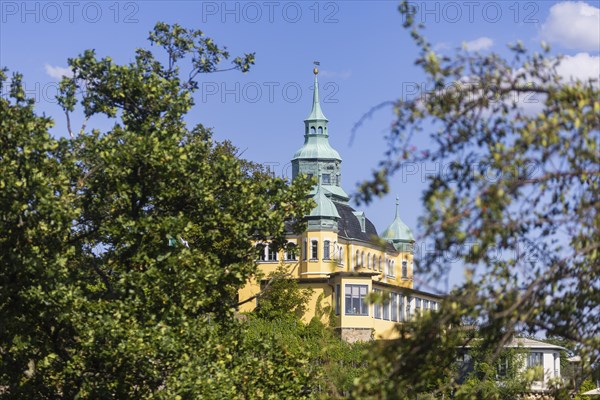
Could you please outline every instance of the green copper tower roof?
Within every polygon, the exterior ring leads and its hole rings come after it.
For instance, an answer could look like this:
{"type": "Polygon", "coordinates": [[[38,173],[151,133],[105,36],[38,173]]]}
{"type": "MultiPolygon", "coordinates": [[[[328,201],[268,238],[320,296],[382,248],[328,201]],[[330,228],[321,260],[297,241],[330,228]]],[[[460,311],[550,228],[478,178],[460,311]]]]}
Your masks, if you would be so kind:
{"type": "Polygon", "coordinates": [[[316,176],[322,187],[318,190],[316,186],[312,188],[310,195],[317,196],[318,191],[332,201],[339,203],[347,203],[349,197],[342,188],[341,158],[339,153],[329,144],[328,121],[324,115],[320,106],[318,84],[318,68],[313,69],[314,77],[314,91],[311,112],[304,121],[304,142],[301,148],[296,151],[292,158],[292,180],[301,174],[311,177],[316,176]]]}
{"type": "Polygon", "coordinates": [[[337,151],[331,147],[328,138],[328,120],[324,115],[320,106],[317,75],[318,71],[315,67],[314,72],[314,87],[312,108],[308,117],[304,120],[305,124],[305,140],[304,144],[294,155],[292,160],[301,159],[313,159],[336,160],[341,161],[341,157],[337,151]]]}
{"type": "Polygon", "coordinates": [[[317,205],[310,213],[307,217],[317,218],[340,219],[340,216],[335,205],[332,200],[327,197],[320,183],[318,183],[316,192],[313,198],[317,205]]]}
{"type": "Polygon", "coordinates": [[[292,160],[299,159],[332,159],[341,161],[341,158],[338,152],[330,146],[327,136],[321,135],[307,136],[304,144],[294,155],[292,160]]]}
{"type": "Polygon", "coordinates": [[[394,242],[403,242],[407,243],[414,242],[414,237],[409,227],[400,219],[399,212],[399,199],[397,196],[396,201],[396,213],[394,221],[390,225],[383,233],[382,236],[386,240],[394,242]]]}

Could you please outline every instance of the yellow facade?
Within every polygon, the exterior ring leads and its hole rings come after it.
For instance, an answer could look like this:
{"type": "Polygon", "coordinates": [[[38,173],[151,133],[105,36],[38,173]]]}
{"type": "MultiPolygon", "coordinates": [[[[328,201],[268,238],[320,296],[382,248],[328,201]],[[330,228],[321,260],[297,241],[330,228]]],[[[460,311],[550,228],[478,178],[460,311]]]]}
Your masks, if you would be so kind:
{"type": "MultiPolygon", "coordinates": [[[[373,225],[362,212],[354,210],[348,203],[349,197],[341,186],[341,157],[329,144],[328,121],[321,109],[318,96],[318,86],[316,73],[312,109],[305,122],[304,145],[297,151],[292,160],[293,179],[299,174],[317,177],[317,185],[313,190],[316,207],[306,216],[307,228],[301,235],[291,235],[287,237],[288,241],[296,246],[296,255],[292,256],[284,251],[270,251],[268,243],[256,243],[260,250],[258,264],[264,280],[280,266],[285,266],[292,278],[297,279],[300,286],[311,288],[313,293],[303,320],[308,323],[316,314],[318,309],[328,309],[332,312],[321,317],[322,322],[329,324],[338,331],[343,339],[349,341],[393,338],[397,333],[394,329],[396,325],[421,313],[437,308],[441,297],[414,290],[413,259],[414,239],[410,230],[400,218],[397,198],[395,219],[380,237],[373,225]],[[370,302],[373,293],[390,300],[383,302],[370,302]]],[[[240,312],[249,312],[255,309],[256,301],[243,302],[260,294],[261,282],[254,279],[239,291],[240,312]]]]}
{"type": "MultiPolygon", "coordinates": [[[[286,252],[282,250],[278,251],[276,260],[267,260],[268,243],[265,243],[265,261],[257,261],[265,279],[280,266],[285,266],[293,278],[297,279],[301,287],[311,288],[313,292],[303,319],[306,324],[315,316],[318,308],[331,310],[331,314],[325,314],[320,318],[323,323],[332,325],[346,340],[389,339],[397,336],[396,325],[424,311],[423,301],[428,301],[430,305],[429,309],[437,308],[441,297],[413,290],[413,254],[409,252],[389,252],[374,243],[362,243],[338,237],[337,232],[306,232],[300,236],[289,237],[288,241],[295,244],[299,251],[295,261],[286,260],[286,252]],[[367,296],[375,290],[380,290],[386,295],[399,294],[402,298],[402,311],[398,303],[395,319],[390,308],[388,317],[384,319],[383,311],[380,319],[375,316],[376,304],[367,304],[366,315],[355,315],[346,312],[347,308],[345,290],[349,285],[366,286],[367,296]],[[330,245],[336,248],[336,252],[330,251],[330,259],[325,259],[323,243],[330,240],[330,245]],[[312,258],[312,241],[317,242],[317,258],[312,258]],[[406,277],[402,275],[402,261],[407,263],[406,277]],[[417,307],[417,298],[421,301],[421,307],[417,307]],[[336,288],[340,291],[340,295],[336,297],[336,288]],[[303,246],[306,241],[306,254],[303,246]],[[380,270],[380,257],[382,261],[380,270]],[[358,263],[356,257],[358,251],[358,263]]],[[[240,301],[260,294],[261,282],[252,279],[239,293],[240,301]]],[[[239,312],[250,312],[256,308],[256,300],[243,304],[240,308],[239,312]]],[[[382,309],[387,305],[381,304],[382,309]]]]}

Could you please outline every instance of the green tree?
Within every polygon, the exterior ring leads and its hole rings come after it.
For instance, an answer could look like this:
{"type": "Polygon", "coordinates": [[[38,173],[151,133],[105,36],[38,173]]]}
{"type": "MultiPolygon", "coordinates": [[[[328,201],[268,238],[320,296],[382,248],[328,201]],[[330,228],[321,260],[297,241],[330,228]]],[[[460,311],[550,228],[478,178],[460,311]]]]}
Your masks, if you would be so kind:
{"type": "Polygon", "coordinates": [[[417,272],[439,280],[449,273],[451,259],[463,262],[467,280],[445,299],[441,312],[433,315],[431,323],[419,323],[409,327],[405,343],[391,342],[382,350],[388,363],[388,395],[415,392],[437,385],[436,377],[442,376],[453,355],[448,346],[456,346],[460,330],[454,329],[464,317],[478,321],[480,335],[496,356],[517,331],[533,333],[540,331],[576,342],[578,351],[595,363],[600,355],[598,277],[600,273],[600,215],[598,206],[600,197],[600,94],[598,80],[572,82],[561,79],[555,71],[561,57],[553,57],[544,43],[541,53],[530,52],[520,43],[510,46],[512,57],[509,61],[494,53],[483,54],[460,50],[450,56],[438,55],[423,35],[423,27],[416,24],[410,4],[403,1],[400,10],[420,53],[416,63],[425,73],[431,92],[414,99],[401,99],[394,103],[396,117],[389,139],[389,151],[371,180],[362,184],[359,200],[367,201],[388,191],[388,179],[408,163],[443,165],[444,174],[429,178],[423,197],[425,212],[420,221],[423,232],[419,239],[423,243],[430,243],[435,250],[420,256],[417,272]],[[537,95],[539,110],[523,109],[523,99],[530,99],[537,95]],[[416,149],[419,136],[429,132],[428,149],[416,149]],[[412,368],[419,364],[419,373],[427,379],[418,380],[412,368]],[[430,347],[423,343],[423,337],[433,338],[430,347]]]}
{"type": "MultiPolygon", "coordinates": [[[[282,398],[302,397],[310,375],[302,359],[292,357],[276,344],[258,338],[246,339],[246,328],[233,319],[237,290],[257,272],[253,241],[268,238],[275,244],[284,245],[284,222],[301,220],[311,207],[306,195],[310,183],[298,180],[290,185],[285,180],[271,177],[258,167],[240,159],[230,143],[216,143],[203,125],[188,128],[184,118],[194,104],[192,94],[197,90],[199,74],[217,71],[221,62],[231,56],[199,31],[158,23],[148,39],[167,53],[162,62],[150,50],[138,49],[133,62],[118,66],[109,57],[98,59],[92,50],[68,61],[74,77],[63,79],[58,99],[67,116],[70,139],[54,139],[47,132],[53,121],[34,114],[33,101],[25,98],[18,73],[11,80],[10,98],[0,100],[0,320],[0,383],[2,396],[12,398],[282,398]],[[115,121],[110,129],[103,131],[86,127],[90,119],[115,121]],[[81,110],[86,122],[78,132],[72,131],[70,115],[81,110]]],[[[235,58],[231,69],[247,71],[254,62],[253,54],[235,58]]],[[[7,85],[6,74],[2,73],[0,83],[7,85]]]]}
{"type": "Polygon", "coordinates": [[[313,294],[313,290],[309,288],[302,289],[298,283],[297,279],[291,278],[287,267],[282,266],[269,275],[269,279],[261,292],[257,298],[258,304],[255,312],[258,317],[269,320],[291,318],[301,319],[304,315],[307,309],[309,301],[313,294]]]}

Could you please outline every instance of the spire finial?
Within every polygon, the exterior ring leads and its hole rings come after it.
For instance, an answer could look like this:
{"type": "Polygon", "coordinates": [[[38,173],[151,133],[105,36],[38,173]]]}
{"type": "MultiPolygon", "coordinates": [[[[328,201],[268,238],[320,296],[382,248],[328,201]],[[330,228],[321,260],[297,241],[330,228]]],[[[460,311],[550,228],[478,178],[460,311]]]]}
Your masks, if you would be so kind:
{"type": "Polygon", "coordinates": [[[398,218],[399,216],[399,197],[397,194],[396,199],[396,212],[395,217],[398,218]]]}
{"type": "Polygon", "coordinates": [[[314,76],[314,81],[313,102],[313,111],[317,106],[319,110],[320,111],[319,97],[318,88],[318,79],[317,81],[318,70],[317,66],[319,66],[321,62],[317,61],[312,62],[316,66],[313,70],[314,76]]]}
{"type": "Polygon", "coordinates": [[[317,74],[318,76],[318,70],[317,66],[321,65],[319,61],[314,61],[315,68],[313,69],[314,79],[313,102],[311,112],[304,122],[312,121],[310,122],[322,121],[327,122],[327,118],[324,115],[321,109],[319,100],[318,83],[317,74]]]}

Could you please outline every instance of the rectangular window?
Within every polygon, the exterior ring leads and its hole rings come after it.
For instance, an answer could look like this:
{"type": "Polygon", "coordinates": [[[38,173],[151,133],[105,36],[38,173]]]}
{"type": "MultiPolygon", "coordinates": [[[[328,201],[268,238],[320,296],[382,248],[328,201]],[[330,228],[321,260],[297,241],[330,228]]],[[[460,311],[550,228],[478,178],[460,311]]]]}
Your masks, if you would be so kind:
{"type": "Polygon", "coordinates": [[[402,261],[402,278],[407,278],[408,276],[408,272],[407,261],[402,261]]]}
{"type": "Polygon", "coordinates": [[[313,260],[317,260],[318,258],[318,241],[316,240],[312,240],[311,243],[311,259],[313,260]]]}
{"type": "Polygon", "coordinates": [[[415,298],[415,307],[416,309],[420,309],[421,307],[421,299],[419,298],[415,298]]]}
{"type": "MultiPolygon", "coordinates": [[[[379,302],[375,302],[373,306],[374,306],[374,318],[379,319],[383,318],[382,317],[382,304],[379,302]]],[[[373,292],[378,295],[380,295],[382,290],[374,289],[373,292]]]]}
{"type": "Polygon", "coordinates": [[[296,245],[293,243],[288,243],[285,254],[285,259],[289,261],[295,261],[296,259],[296,245]]]}
{"type": "Polygon", "coordinates": [[[543,364],[543,353],[541,352],[531,352],[528,354],[527,361],[527,366],[528,368],[532,368],[538,366],[542,366],[543,364]]]}
{"type": "Polygon", "coordinates": [[[335,289],[335,313],[336,315],[340,315],[341,300],[340,285],[341,284],[336,284],[335,289]]]}
{"type": "Polygon", "coordinates": [[[330,174],[322,174],[322,184],[325,185],[330,185],[331,183],[331,178],[330,174]]]}
{"type": "Polygon", "coordinates": [[[307,242],[305,239],[303,247],[303,260],[306,260],[307,258],[308,251],[307,248],[307,242]]]}
{"type": "Polygon", "coordinates": [[[390,318],[390,301],[389,294],[387,293],[384,294],[383,311],[383,319],[385,320],[389,320],[390,318]]]}
{"type": "Polygon", "coordinates": [[[345,287],[345,315],[355,315],[368,316],[368,306],[366,300],[368,285],[346,284],[345,287]]]}
{"type": "Polygon", "coordinates": [[[325,240],[324,243],[324,252],[323,259],[325,260],[329,260],[330,258],[330,242],[329,240],[325,240]]]}
{"type": "Polygon", "coordinates": [[[267,256],[268,261],[277,261],[277,252],[272,245],[269,245],[268,248],[268,258],[267,256]]]}
{"type": "Polygon", "coordinates": [[[265,248],[266,246],[262,244],[258,244],[256,247],[258,253],[257,256],[257,261],[265,261],[266,257],[265,256],[265,248]]]}
{"type": "Polygon", "coordinates": [[[500,377],[506,377],[508,374],[509,360],[507,356],[503,356],[499,358],[497,365],[497,376],[500,377]]]}
{"type": "Polygon", "coordinates": [[[410,320],[411,316],[411,307],[412,297],[410,296],[407,297],[406,310],[406,319],[409,320],[410,320]]]}
{"type": "Polygon", "coordinates": [[[399,321],[404,321],[404,296],[400,295],[399,296],[399,321]]]}
{"type": "Polygon", "coordinates": [[[423,300],[423,308],[426,310],[430,309],[429,308],[429,300],[423,300]]]}
{"type": "Polygon", "coordinates": [[[398,312],[399,294],[395,293],[392,294],[391,309],[391,320],[394,321],[398,321],[398,312]]]}

